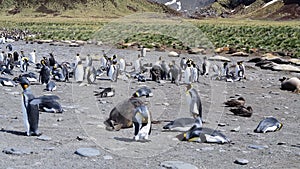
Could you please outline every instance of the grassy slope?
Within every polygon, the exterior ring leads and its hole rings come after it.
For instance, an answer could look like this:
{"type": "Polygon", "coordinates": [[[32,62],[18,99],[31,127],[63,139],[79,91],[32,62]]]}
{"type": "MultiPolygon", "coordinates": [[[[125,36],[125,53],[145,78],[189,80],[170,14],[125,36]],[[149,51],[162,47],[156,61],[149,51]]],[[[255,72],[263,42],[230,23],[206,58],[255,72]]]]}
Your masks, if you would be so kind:
{"type": "MultiPolygon", "coordinates": [[[[105,4],[107,9],[103,10],[101,4],[88,4],[87,8],[83,5],[78,5],[75,10],[67,10],[60,13],[62,14],[55,17],[52,15],[47,15],[43,17],[38,17],[39,13],[33,12],[34,8],[28,8],[22,11],[22,13],[12,16],[7,16],[3,15],[0,17],[1,27],[27,29],[32,31],[41,33],[40,39],[53,39],[57,40],[62,39],[74,39],[87,40],[92,36],[94,32],[98,30],[106,23],[116,18],[134,13],[125,6],[129,5],[138,11],[136,12],[159,11],[165,10],[153,4],[149,5],[147,1],[133,0],[116,0],[117,4],[117,7],[110,3],[105,4]],[[87,11],[83,9],[90,9],[87,11]]],[[[197,20],[187,20],[202,30],[213,43],[217,47],[222,47],[228,45],[243,48],[263,48],[270,50],[293,52],[295,56],[300,57],[300,21],[287,21],[283,22],[269,21],[263,21],[244,19],[232,18],[230,19],[219,19],[197,20]]],[[[49,5],[49,9],[54,7],[49,5]]]]}

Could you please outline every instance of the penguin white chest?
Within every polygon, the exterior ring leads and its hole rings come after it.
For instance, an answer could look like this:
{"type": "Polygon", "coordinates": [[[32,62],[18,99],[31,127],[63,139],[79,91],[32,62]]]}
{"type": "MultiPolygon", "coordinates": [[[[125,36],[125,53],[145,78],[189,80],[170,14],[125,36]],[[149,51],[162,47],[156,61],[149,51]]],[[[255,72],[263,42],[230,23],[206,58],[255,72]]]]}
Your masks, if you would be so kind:
{"type": "Polygon", "coordinates": [[[78,82],[83,81],[84,77],[84,70],[82,65],[77,65],[75,72],[75,80],[78,82]]]}

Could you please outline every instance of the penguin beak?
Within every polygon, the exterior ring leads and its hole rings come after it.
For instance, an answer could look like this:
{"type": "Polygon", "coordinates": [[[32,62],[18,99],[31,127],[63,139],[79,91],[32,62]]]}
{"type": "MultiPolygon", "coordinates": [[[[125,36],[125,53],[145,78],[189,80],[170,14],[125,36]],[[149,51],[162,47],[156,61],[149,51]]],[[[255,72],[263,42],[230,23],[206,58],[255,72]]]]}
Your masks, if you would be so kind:
{"type": "Polygon", "coordinates": [[[279,131],[283,126],[282,122],[281,124],[280,122],[279,127],[276,131],[279,131]]]}

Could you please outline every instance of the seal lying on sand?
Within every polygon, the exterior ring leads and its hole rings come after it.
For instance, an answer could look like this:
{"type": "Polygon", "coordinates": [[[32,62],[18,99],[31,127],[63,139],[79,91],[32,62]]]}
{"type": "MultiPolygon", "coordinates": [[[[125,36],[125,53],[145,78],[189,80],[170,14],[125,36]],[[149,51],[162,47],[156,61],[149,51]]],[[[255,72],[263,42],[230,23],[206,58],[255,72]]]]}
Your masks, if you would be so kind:
{"type": "Polygon", "coordinates": [[[296,93],[300,93],[300,80],[296,77],[288,78],[284,77],[278,80],[281,81],[281,90],[285,90],[292,91],[296,93]]]}
{"type": "Polygon", "coordinates": [[[133,126],[132,120],[133,118],[135,109],[139,106],[144,105],[144,104],[140,99],[136,98],[130,98],[120,103],[113,108],[110,113],[109,118],[103,123],[106,125],[106,129],[111,131],[114,130],[118,131],[119,130],[122,128],[129,128],[133,126]]]}

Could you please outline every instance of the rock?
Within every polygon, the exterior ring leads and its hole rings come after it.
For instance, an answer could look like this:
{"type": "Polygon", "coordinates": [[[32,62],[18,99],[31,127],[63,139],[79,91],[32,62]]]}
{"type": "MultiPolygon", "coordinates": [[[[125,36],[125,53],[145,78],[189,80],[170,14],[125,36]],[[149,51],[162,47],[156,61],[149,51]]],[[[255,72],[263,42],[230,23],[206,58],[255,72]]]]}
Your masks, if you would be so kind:
{"type": "Polygon", "coordinates": [[[2,152],[6,154],[19,155],[28,155],[33,153],[33,152],[26,150],[19,149],[13,148],[7,148],[2,151],[2,152]]]}
{"type": "Polygon", "coordinates": [[[200,150],[205,151],[209,151],[214,150],[214,147],[202,147],[204,148],[200,148],[200,150]]]}
{"type": "Polygon", "coordinates": [[[239,132],[240,130],[240,126],[237,127],[233,129],[230,130],[233,132],[239,132]]]}
{"type": "Polygon", "coordinates": [[[224,123],[218,123],[218,126],[223,127],[227,125],[224,123]]]}
{"type": "Polygon", "coordinates": [[[234,163],[236,164],[245,165],[249,163],[249,161],[245,159],[239,159],[239,158],[235,160],[234,163]]]}
{"type": "Polygon", "coordinates": [[[276,110],[280,110],[280,108],[278,107],[273,108],[276,110]]]}
{"type": "Polygon", "coordinates": [[[167,106],[171,105],[168,103],[162,103],[162,105],[167,106]]]}
{"type": "Polygon", "coordinates": [[[284,142],[278,142],[277,145],[286,145],[288,143],[284,142]]]}
{"type": "Polygon", "coordinates": [[[165,161],[161,163],[160,166],[167,169],[197,169],[199,168],[191,164],[180,161],[165,161]]]}
{"type": "Polygon", "coordinates": [[[63,121],[63,117],[62,119],[61,117],[57,119],[57,122],[63,121]]]}
{"type": "Polygon", "coordinates": [[[48,147],[46,148],[42,149],[44,150],[54,150],[56,148],[54,147],[48,147]]]}
{"type": "Polygon", "coordinates": [[[75,154],[77,154],[85,157],[89,157],[96,156],[100,155],[100,151],[96,149],[92,148],[80,148],[76,150],[75,154]]]}
{"type": "Polygon", "coordinates": [[[112,160],[114,158],[112,156],[108,155],[102,157],[106,160],[112,160]]]}
{"type": "Polygon", "coordinates": [[[52,138],[48,136],[44,135],[42,135],[36,138],[39,140],[46,141],[50,141],[52,138]]]}
{"type": "Polygon", "coordinates": [[[258,150],[266,149],[269,147],[265,145],[249,145],[248,148],[255,149],[260,149],[258,150]]]}

